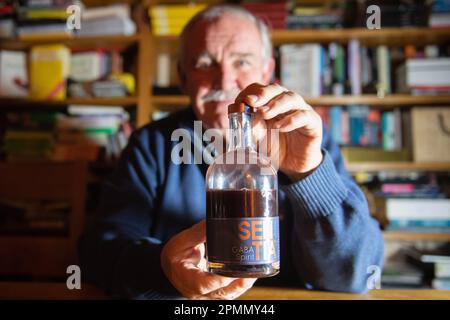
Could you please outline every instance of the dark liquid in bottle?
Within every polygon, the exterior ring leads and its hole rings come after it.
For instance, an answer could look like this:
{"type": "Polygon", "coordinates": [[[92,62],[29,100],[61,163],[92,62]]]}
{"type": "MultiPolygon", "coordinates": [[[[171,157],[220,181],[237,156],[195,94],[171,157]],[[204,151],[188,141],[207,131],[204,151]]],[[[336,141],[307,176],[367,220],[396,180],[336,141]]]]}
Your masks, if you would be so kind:
{"type": "MultiPolygon", "coordinates": [[[[226,247],[228,243],[226,240],[228,233],[222,229],[227,229],[230,217],[234,221],[240,221],[235,218],[267,218],[278,217],[277,194],[277,190],[240,189],[242,190],[208,190],[206,196],[208,246],[208,250],[222,251],[220,246],[226,247]],[[216,219],[213,224],[210,219],[216,219]],[[212,243],[209,241],[216,241],[217,243],[212,243]],[[224,236],[218,236],[219,233],[224,236]]],[[[237,277],[265,277],[272,276],[278,273],[279,269],[279,261],[272,261],[268,263],[242,263],[238,261],[231,261],[225,262],[222,260],[209,257],[208,261],[209,271],[226,276],[237,277]]],[[[276,246],[279,246],[278,233],[278,220],[276,223],[276,246]]],[[[263,234],[263,230],[257,229],[259,231],[258,235],[263,234]]],[[[259,226],[263,226],[262,222],[259,226]]]]}

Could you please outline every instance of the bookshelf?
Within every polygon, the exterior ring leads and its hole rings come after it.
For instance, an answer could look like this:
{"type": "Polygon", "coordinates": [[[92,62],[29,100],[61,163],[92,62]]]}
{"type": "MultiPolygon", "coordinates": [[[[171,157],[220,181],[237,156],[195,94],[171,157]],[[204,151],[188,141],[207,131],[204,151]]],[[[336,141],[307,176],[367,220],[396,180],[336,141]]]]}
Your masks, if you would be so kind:
{"type": "Polygon", "coordinates": [[[128,97],[106,98],[99,97],[95,98],[69,98],[62,100],[51,100],[47,101],[32,99],[19,99],[0,97],[0,102],[1,108],[14,107],[39,107],[43,105],[48,106],[56,106],[58,107],[68,105],[95,105],[100,106],[104,105],[131,106],[136,105],[138,101],[138,97],[128,97]]]}
{"type": "MultiPolygon", "coordinates": [[[[50,37],[42,36],[29,39],[2,39],[0,42],[0,50],[15,50],[28,51],[33,45],[62,44],[70,48],[94,48],[128,50],[134,50],[135,54],[133,58],[133,72],[135,76],[136,88],[136,92],[135,96],[103,98],[73,98],[69,97],[63,100],[54,101],[54,100],[45,101],[29,99],[18,99],[3,97],[0,96],[0,108],[7,107],[29,107],[50,106],[61,107],[69,105],[94,105],[98,106],[107,105],[111,105],[136,108],[136,127],[140,127],[148,122],[150,113],[149,104],[149,94],[148,89],[150,85],[150,80],[148,75],[151,70],[151,37],[148,22],[144,20],[145,14],[141,1],[123,1],[130,4],[135,4],[132,15],[137,27],[137,33],[133,35],[77,36],[62,36],[50,37]]],[[[111,1],[86,0],[82,2],[88,7],[94,6],[111,4],[111,1]]]]}
{"type": "Polygon", "coordinates": [[[139,44],[141,37],[139,33],[135,35],[125,36],[91,36],[75,37],[77,36],[69,37],[41,37],[30,39],[19,40],[13,39],[8,39],[0,41],[0,49],[19,50],[27,49],[34,45],[49,44],[54,43],[63,44],[71,48],[76,47],[76,48],[85,47],[92,48],[94,42],[95,47],[124,49],[130,46],[139,44]]]}
{"type": "MultiPolygon", "coordinates": [[[[383,97],[379,97],[375,95],[361,95],[357,96],[351,95],[336,96],[330,95],[323,95],[319,97],[304,97],[306,102],[312,105],[328,106],[335,105],[358,104],[367,104],[378,107],[403,107],[413,105],[440,105],[450,102],[450,96],[415,96],[404,94],[393,94],[383,97]]],[[[178,95],[156,95],[151,98],[152,104],[156,106],[186,106],[189,102],[188,96],[178,95]]]]}
{"type": "MultiPolygon", "coordinates": [[[[63,279],[67,276],[65,272],[68,265],[77,263],[76,250],[78,239],[84,227],[85,218],[91,207],[103,179],[114,167],[115,163],[91,163],[87,166],[84,161],[44,162],[22,164],[27,168],[32,167],[33,175],[24,169],[29,174],[19,173],[12,175],[23,187],[13,188],[9,186],[3,189],[4,179],[0,183],[2,191],[15,190],[13,196],[20,197],[25,193],[29,199],[30,195],[38,201],[51,199],[65,192],[64,196],[71,200],[73,209],[69,214],[69,230],[64,234],[56,234],[50,229],[35,234],[27,230],[2,234],[0,238],[0,251],[5,261],[1,264],[0,273],[7,276],[14,274],[19,276],[63,279]],[[52,186],[57,184],[57,179],[70,181],[57,189],[52,186]],[[64,172],[54,173],[64,166],[64,172]],[[32,191],[30,186],[35,186],[32,191]]],[[[131,16],[136,25],[136,33],[132,35],[78,36],[59,36],[53,37],[41,36],[30,39],[0,39],[0,50],[15,50],[29,52],[34,45],[61,44],[71,49],[115,49],[123,52],[125,70],[135,76],[135,94],[131,96],[117,97],[103,97],[81,98],[68,97],[63,100],[41,100],[26,98],[10,98],[0,96],[0,112],[60,109],[70,105],[121,106],[134,111],[135,119],[134,125],[138,127],[148,122],[149,111],[150,61],[151,38],[141,1],[128,0],[119,2],[133,4],[131,16]]],[[[87,7],[111,4],[118,1],[82,0],[87,7]]],[[[9,163],[0,162],[1,167],[7,167],[9,163]]],[[[1,126],[0,133],[5,130],[1,126]]]]}
{"type": "MultiPolygon", "coordinates": [[[[298,44],[307,43],[318,43],[325,44],[333,42],[345,44],[354,39],[360,40],[361,45],[368,47],[375,47],[381,45],[385,45],[389,47],[410,45],[421,46],[435,44],[446,44],[450,39],[450,28],[443,28],[435,29],[419,27],[412,28],[384,28],[377,30],[369,30],[364,28],[332,29],[272,30],[271,36],[274,46],[292,43],[298,44]]],[[[383,110],[402,109],[407,109],[413,106],[422,106],[431,107],[443,105],[450,105],[450,95],[435,96],[425,95],[417,96],[397,93],[380,97],[374,94],[352,95],[335,96],[331,95],[322,95],[318,97],[304,97],[306,102],[313,106],[324,106],[360,104],[383,110]]],[[[365,172],[396,171],[403,172],[414,171],[443,173],[450,172],[450,162],[426,163],[410,162],[367,162],[349,163],[347,167],[351,173],[365,172]]],[[[154,95],[151,91],[150,98],[150,111],[166,111],[171,112],[187,106],[189,102],[189,97],[182,95],[154,95]]],[[[450,234],[421,233],[402,231],[386,231],[383,238],[387,241],[437,241],[450,242],[450,234]]],[[[152,64],[156,61],[158,50],[164,50],[172,54],[176,52],[178,41],[178,36],[151,36],[154,44],[152,52],[152,64]]],[[[147,1],[148,6],[164,3],[160,1],[147,1]]],[[[314,1],[320,4],[328,1],[314,1]]],[[[183,3],[178,0],[173,3],[183,3]]]]}

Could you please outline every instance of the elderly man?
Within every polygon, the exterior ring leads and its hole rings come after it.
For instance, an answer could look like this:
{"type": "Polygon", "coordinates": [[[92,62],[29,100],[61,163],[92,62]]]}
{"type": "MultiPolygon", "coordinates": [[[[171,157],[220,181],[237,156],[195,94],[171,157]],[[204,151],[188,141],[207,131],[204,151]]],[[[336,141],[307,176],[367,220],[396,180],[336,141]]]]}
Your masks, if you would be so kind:
{"type": "Polygon", "coordinates": [[[346,171],[338,147],[323,128],[320,117],[299,95],[278,85],[269,84],[275,65],[267,25],[240,7],[221,5],[206,9],[191,20],[181,35],[179,73],[183,91],[189,96],[192,107],[145,126],[133,134],[115,172],[105,183],[98,213],[80,241],[80,256],[82,272],[86,280],[96,283],[114,296],[136,298],[178,298],[182,296],[193,299],[234,299],[250,288],[253,284],[291,286],[322,290],[360,292],[367,290],[366,282],[374,265],[382,268],[383,254],[383,241],[377,222],[371,218],[364,195],[346,171]],[[171,140],[172,131],[182,127],[193,133],[195,120],[201,120],[204,129],[211,128],[224,129],[228,127],[227,105],[242,101],[252,105],[269,128],[280,128],[279,186],[281,271],[277,276],[257,280],[229,278],[205,272],[205,175],[207,164],[174,164],[170,157],[172,149],[177,142],[171,140]]]}

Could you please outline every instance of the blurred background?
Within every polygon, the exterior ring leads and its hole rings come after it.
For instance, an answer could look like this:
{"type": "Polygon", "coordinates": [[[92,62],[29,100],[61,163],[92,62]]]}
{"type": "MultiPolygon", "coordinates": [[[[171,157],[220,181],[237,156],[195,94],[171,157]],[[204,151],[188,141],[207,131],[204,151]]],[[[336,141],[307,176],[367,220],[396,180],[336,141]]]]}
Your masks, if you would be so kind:
{"type": "MultiPolygon", "coordinates": [[[[0,281],[66,282],[68,265],[77,264],[76,241],[95,210],[102,181],[113,169],[133,130],[188,106],[189,100],[179,91],[176,71],[178,36],[188,20],[204,7],[226,1],[140,1],[2,0],[0,8],[0,281]],[[81,29],[75,27],[76,8],[80,8],[81,29]],[[69,5],[78,6],[68,13],[69,5]]],[[[277,66],[273,81],[301,94],[320,114],[331,135],[340,145],[349,170],[366,194],[371,211],[383,231],[386,247],[385,267],[382,278],[382,288],[421,288],[450,289],[450,1],[401,0],[397,1],[339,1],[228,1],[245,7],[270,25],[277,66]]]]}

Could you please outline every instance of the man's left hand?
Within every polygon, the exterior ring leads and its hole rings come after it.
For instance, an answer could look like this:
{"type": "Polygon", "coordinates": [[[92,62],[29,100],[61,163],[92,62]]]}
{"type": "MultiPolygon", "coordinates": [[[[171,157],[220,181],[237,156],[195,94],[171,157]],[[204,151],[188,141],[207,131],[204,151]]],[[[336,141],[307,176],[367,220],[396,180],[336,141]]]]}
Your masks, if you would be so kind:
{"type": "Polygon", "coordinates": [[[300,95],[289,90],[277,84],[273,84],[265,86],[257,83],[253,83],[243,90],[236,99],[236,103],[243,102],[253,107],[257,110],[254,120],[254,127],[266,129],[280,129],[278,154],[279,160],[279,169],[294,181],[300,180],[319,166],[323,157],[321,150],[322,134],[322,120],[318,113],[309,105],[305,101],[300,95]]]}

